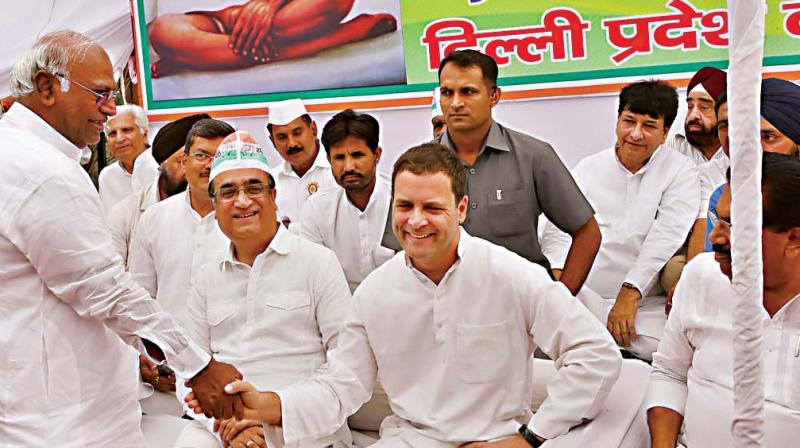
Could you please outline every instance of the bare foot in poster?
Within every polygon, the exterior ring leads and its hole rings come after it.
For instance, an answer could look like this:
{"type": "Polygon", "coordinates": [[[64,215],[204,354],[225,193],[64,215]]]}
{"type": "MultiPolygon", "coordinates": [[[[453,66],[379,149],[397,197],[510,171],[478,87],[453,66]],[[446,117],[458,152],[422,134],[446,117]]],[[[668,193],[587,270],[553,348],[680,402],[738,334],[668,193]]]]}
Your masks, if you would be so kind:
{"type": "Polygon", "coordinates": [[[251,0],[246,3],[216,11],[169,14],[157,17],[149,27],[148,33],[151,45],[160,59],[151,65],[152,78],[168,76],[181,71],[204,70],[230,70],[278,61],[308,57],[329,49],[391,33],[397,29],[397,19],[390,14],[362,14],[346,22],[342,22],[353,6],[354,0],[251,0]]]}

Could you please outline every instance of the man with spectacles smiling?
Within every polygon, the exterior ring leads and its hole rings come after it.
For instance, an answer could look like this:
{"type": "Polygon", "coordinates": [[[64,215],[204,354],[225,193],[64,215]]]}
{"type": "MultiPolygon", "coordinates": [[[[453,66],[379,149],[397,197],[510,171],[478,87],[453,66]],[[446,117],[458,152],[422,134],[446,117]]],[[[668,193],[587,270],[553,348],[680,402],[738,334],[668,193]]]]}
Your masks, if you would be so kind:
{"type": "MultiPolygon", "coordinates": [[[[189,300],[190,330],[198,344],[217,357],[237,365],[248,379],[261,388],[269,389],[286,387],[311,377],[327,360],[327,354],[335,345],[349,305],[350,295],[346,280],[335,254],[328,249],[294,235],[278,222],[275,184],[260,146],[249,133],[238,131],[222,144],[211,169],[209,189],[213,198],[217,220],[222,231],[230,240],[228,248],[210,256],[193,281],[189,300]]],[[[216,425],[225,445],[254,447],[281,446],[283,438],[279,429],[264,431],[259,421],[221,421],[216,425]]],[[[338,431],[305,441],[301,446],[309,448],[350,445],[351,434],[344,424],[338,431]]]]}
{"type": "Polygon", "coordinates": [[[13,67],[10,85],[17,101],[0,122],[0,246],[0,301],[4,314],[0,330],[0,365],[4,388],[0,398],[0,436],[3,446],[98,446],[139,447],[144,443],[140,427],[139,385],[134,376],[138,369],[138,356],[123,342],[147,338],[160,347],[170,364],[214,410],[210,414],[228,417],[241,409],[241,402],[221,397],[223,384],[240,375],[232,366],[219,363],[190,341],[172,318],[126,272],[111,243],[99,197],[85,171],[80,167],[81,149],[98,141],[105,121],[117,111],[110,97],[98,103],[96,95],[76,87],[78,82],[99,93],[115,89],[112,66],[104,49],[86,36],[70,31],[60,31],[44,35],[13,67]]]}

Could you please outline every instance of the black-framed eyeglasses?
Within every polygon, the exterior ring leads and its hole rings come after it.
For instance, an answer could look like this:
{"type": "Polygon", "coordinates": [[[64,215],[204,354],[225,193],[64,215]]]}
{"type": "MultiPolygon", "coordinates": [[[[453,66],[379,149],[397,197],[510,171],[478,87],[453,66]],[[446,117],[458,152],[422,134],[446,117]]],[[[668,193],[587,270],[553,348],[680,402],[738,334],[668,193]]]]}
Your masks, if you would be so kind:
{"type": "Polygon", "coordinates": [[[260,198],[272,188],[268,185],[258,182],[256,183],[249,183],[241,187],[227,186],[222,187],[217,190],[214,195],[214,199],[219,202],[232,202],[238,197],[240,192],[243,191],[250,199],[260,198]]]}
{"type": "Polygon", "coordinates": [[[206,153],[198,152],[200,153],[188,154],[187,155],[187,156],[193,159],[197,162],[199,163],[203,163],[209,161],[214,158],[214,156],[206,153]]]}
{"type": "Polygon", "coordinates": [[[100,92],[96,91],[65,75],[57,75],[65,81],[74,83],[83,89],[91,93],[97,97],[96,102],[97,105],[100,106],[109,102],[116,103],[116,99],[118,98],[119,94],[116,90],[111,90],[100,92]]]}

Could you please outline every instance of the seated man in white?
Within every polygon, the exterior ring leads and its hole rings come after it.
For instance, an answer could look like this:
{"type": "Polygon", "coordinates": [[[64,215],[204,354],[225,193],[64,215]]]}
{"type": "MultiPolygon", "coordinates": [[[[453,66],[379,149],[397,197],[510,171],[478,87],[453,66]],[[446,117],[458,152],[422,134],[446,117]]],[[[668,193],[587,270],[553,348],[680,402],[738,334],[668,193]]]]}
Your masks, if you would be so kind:
{"type": "Polygon", "coordinates": [[[117,107],[115,116],[111,117],[103,126],[107,137],[107,146],[112,155],[116,158],[117,162],[107,166],[101,171],[98,178],[99,194],[106,213],[113,207],[129,195],[140,191],[154,182],[158,176],[158,164],[150,152],[147,138],[148,124],[146,113],[139,105],[125,105],[117,107]]]}
{"type": "MultiPolygon", "coordinates": [[[[602,234],[601,247],[586,281],[578,297],[607,328],[619,344],[641,359],[649,360],[656,348],[665,322],[664,307],[666,296],[658,284],[659,272],[686,240],[697,213],[700,197],[697,168],[687,156],[661,147],[677,114],[678,98],[674,88],[662,81],[651,80],[633,83],[623,88],[619,96],[615,146],[581,160],[572,172],[575,180],[595,210],[602,234]]],[[[548,222],[543,235],[543,249],[558,278],[570,245],[570,237],[548,222]]]]}
{"type": "MultiPolygon", "coordinates": [[[[370,396],[377,378],[385,388],[394,415],[384,419],[377,447],[456,447],[476,441],[502,440],[487,446],[519,447],[538,446],[597,416],[620,369],[621,357],[610,336],[561,283],[554,282],[543,268],[508,250],[466,233],[460,225],[467,213],[466,170],[454,152],[435,142],[410,149],[395,162],[393,177],[392,228],[404,250],[374,271],[356,290],[337,348],[329,354],[329,370],[304,382],[269,392],[258,392],[249,383],[236,383],[225,389],[230,393],[242,392],[246,417],[263,421],[268,429],[281,425],[285,445],[333,431],[370,396]],[[548,386],[549,395],[533,418],[530,411],[531,356],[538,345],[555,360],[558,370],[548,386]]],[[[199,411],[189,394],[190,405],[199,411]]]]}
{"type": "MultiPolygon", "coordinates": [[[[676,289],[673,306],[658,350],[654,355],[648,398],[648,420],[653,448],[675,447],[683,423],[685,445],[689,447],[734,447],[731,430],[734,413],[733,386],[733,312],[736,302],[732,284],[731,255],[730,188],[726,186],[712,216],[716,223],[710,237],[715,253],[701,253],[688,264],[676,289]]],[[[763,215],[762,241],[763,271],[763,380],[765,396],[765,446],[775,447],[797,446],[800,435],[800,266],[800,159],[780,154],[764,153],[762,171],[763,215]]]]}
{"type": "Polygon", "coordinates": [[[299,235],[309,240],[323,245],[334,251],[341,264],[351,290],[354,291],[367,275],[394,255],[394,251],[380,245],[388,215],[391,189],[388,177],[376,171],[381,155],[378,121],[370,115],[357,113],[349,109],[335,115],[325,124],[321,138],[334,178],[339,185],[319,192],[308,199],[299,226],[299,235]]]}
{"type": "MultiPolygon", "coordinates": [[[[292,234],[278,222],[275,200],[276,194],[274,180],[268,172],[268,163],[260,147],[249,133],[239,131],[225,139],[220,146],[210,172],[209,192],[213,199],[217,221],[221,230],[232,241],[227,249],[205,260],[193,282],[189,300],[190,332],[201,347],[237,366],[250,381],[262,388],[285,388],[311,377],[326,364],[328,351],[335,346],[351,298],[343,272],[333,252],[292,234]]],[[[279,431],[263,431],[260,423],[227,421],[216,422],[225,446],[275,447],[274,439],[282,439],[279,431]]],[[[306,448],[343,447],[352,443],[348,427],[341,422],[333,429],[305,438],[299,446],[306,448]]]]}

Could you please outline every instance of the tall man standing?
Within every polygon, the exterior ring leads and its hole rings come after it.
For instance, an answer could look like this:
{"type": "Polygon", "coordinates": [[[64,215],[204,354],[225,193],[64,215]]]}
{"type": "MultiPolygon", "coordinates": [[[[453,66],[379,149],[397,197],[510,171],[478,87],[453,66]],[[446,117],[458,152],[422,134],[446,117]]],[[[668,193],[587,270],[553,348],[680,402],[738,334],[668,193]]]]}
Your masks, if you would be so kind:
{"type": "MultiPolygon", "coordinates": [[[[541,251],[537,234],[538,216],[543,212],[547,218],[573,239],[560,279],[574,295],[578,292],[591,267],[600,245],[600,231],[592,209],[558,156],[550,145],[535,138],[507,128],[492,119],[492,110],[500,100],[501,90],[497,85],[498,67],[493,59],[475,50],[459,50],[442,60],[439,70],[441,103],[448,130],[437,140],[457,153],[468,174],[467,188],[470,199],[469,208],[463,227],[471,234],[505,247],[549,270],[549,262],[541,251]]],[[[401,250],[388,225],[383,236],[383,246],[401,250]]]]}
{"type": "Polygon", "coordinates": [[[11,87],[17,101],[0,122],[0,191],[4,191],[0,209],[0,303],[4,319],[0,331],[0,369],[3,373],[3,392],[0,397],[0,439],[5,447],[56,446],[89,446],[142,447],[136,357],[120,339],[141,336],[154,342],[162,349],[173,368],[186,378],[217,415],[231,416],[235,402],[219,398],[223,384],[239,374],[232,366],[214,361],[186,338],[173,319],[126,274],[106,228],[101,202],[89,178],[79,164],[82,148],[98,141],[106,119],[115,113],[116,86],[109,58],[101,46],[77,32],[61,31],[43,36],[12,70],[11,87]]]}
{"type": "Polygon", "coordinates": [[[344,270],[350,288],[353,292],[362,280],[375,269],[394,255],[394,251],[381,246],[380,242],[388,215],[391,191],[388,177],[378,172],[377,168],[381,155],[379,143],[379,124],[375,118],[367,114],[359,114],[349,109],[335,115],[323,128],[322,141],[331,165],[333,176],[341,188],[333,187],[309,198],[299,226],[300,236],[329,248],[336,254],[344,270]]]}
{"type": "Polygon", "coordinates": [[[335,185],[325,153],[320,150],[320,143],[317,137],[317,125],[311,118],[300,99],[291,99],[270,105],[267,128],[270,140],[283,160],[271,173],[276,183],[278,209],[281,220],[287,227],[299,222],[307,199],[318,191],[335,185]]]}
{"type": "Polygon", "coordinates": [[[139,105],[126,105],[118,107],[116,116],[111,117],[105,125],[105,131],[108,138],[107,142],[109,150],[116,158],[117,162],[106,167],[100,172],[98,180],[100,197],[107,213],[117,204],[129,195],[140,191],[150,185],[158,176],[158,165],[148,150],[147,132],[148,124],[146,113],[139,105]]]}

